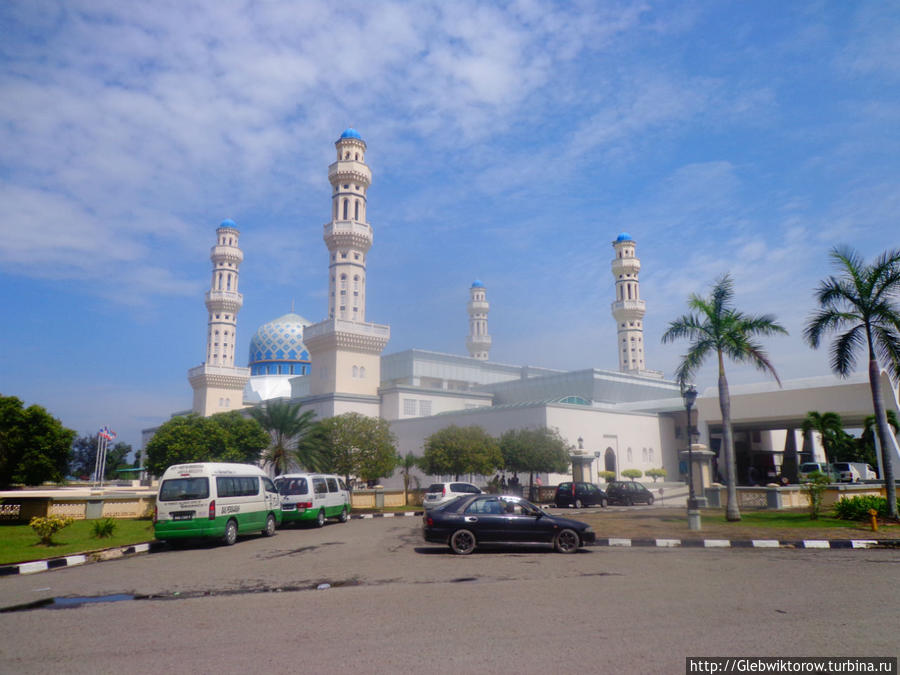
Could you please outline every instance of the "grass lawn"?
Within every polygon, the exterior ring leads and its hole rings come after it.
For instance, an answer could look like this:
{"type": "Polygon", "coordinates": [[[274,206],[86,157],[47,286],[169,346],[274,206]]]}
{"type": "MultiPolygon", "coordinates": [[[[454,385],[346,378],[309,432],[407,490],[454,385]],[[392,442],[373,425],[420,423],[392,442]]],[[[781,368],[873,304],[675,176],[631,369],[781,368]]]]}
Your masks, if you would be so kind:
{"type": "MultiPolygon", "coordinates": [[[[812,520],[807,509],[791,511],[753,511],[745,510],[741,511],[741,523],[746,526],[755,526],[771,528],[796,528],[801,529],[842,528],[855,527],[861,524],[856,521],[841,520],[830,515],[827,509],[823,509],[817,520],[812,520]]],[[[717,510],[713,513],[703,512],[703,519],[712,522],[728,524],[724,511],[717,510]]]]}
{"type": "Polygon", "coordinates": [[[95,520],[77,520],[53,536],[54,545],[48,546],[40,545],[38,535],[26,524],[0,524],[0,564],[8,564],[39,560],[89,552],[95,550],[129,545],[154,540],[153,526],[151,520],[117,519],[115,529],[112,536],[100,539],[91,536],[95,520]]]}

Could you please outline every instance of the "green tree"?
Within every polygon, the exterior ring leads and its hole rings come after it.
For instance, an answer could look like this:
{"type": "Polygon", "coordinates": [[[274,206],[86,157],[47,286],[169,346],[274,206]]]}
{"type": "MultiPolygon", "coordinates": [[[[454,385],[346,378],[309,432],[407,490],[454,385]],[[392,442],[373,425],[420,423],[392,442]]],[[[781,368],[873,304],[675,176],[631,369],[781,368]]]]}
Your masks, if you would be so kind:
{"type": "Polygon", "coordinates": [[[15,484],[37,485],[47,481],[62,481],[66,475],[73,441],[77,432],[64,427],[59,420],[53,417],[41,406],[32,405],[25,409],[22,401],[15,397],[0,396],[0,486],[5,487],[15,484]]]}
{"type": "Polygon", "coordinates": [[[780,380],[766,353],[755,337],[788,333],[771,315],[751,316],[738,311],[734,306],[733,280],[727,273],[715,281],[710,298],[704,298],[692,293],[687,304],[692,311],[671,322],[662,337],[663,343],[683,339],[690,340],[689,348],[676,372],[676,378],[684,389],[708,356],[715,355],[718,363],[718,395],[723,427],[723,452],[725,461],[727,493],[726,520],[739,521],[741,517],[737,501],[734,441],[731,420],[731,402],[725,370],[725,357],[740,363],[749,363],[761,371],[770,373],[780,385],[780,380]]]}
{"type": "Polygon", "coordinates": [[[424,452],[420,462],[420,467],[427,475],[453,475],[457,481],[464,474],[488,475],[503,466],[503,457],[497,440],[478,426],[460,427],[453,425],[439,430],[426,439],[424,452]]]}
{"type": "Polygon", "coordinates": [[[356,477],[362,480],[375,480],[392,474],[396,465],[395,439],[387,422],[383,419],[369,417],[352,412],[324,419],[317,423],[317,433],[321,443],[323,469],[343,476],[349,485],[351,477],[356,477]]]}
{"type": "Polygon", "coordinates": [[[255,420],[244,418],[237,410],[208,417],[201,417],[194,414],[172,418],[159,427],[145,448],[147,470],[154,475],[161,475],[167,467],[175,464],[210,461],[257,463],[261,452],[269,443],[269,436],[255,420]]]}
{"type": "Polygon", "coordinates": [[[896,488],[893,466],[893,444],[890,440],[887,417],[880,384],[880,366],[884,366],[895,382],[900,374],[900,248],[879,255],[872,264],[866,264],[859,254],[849,247],[836,247],[830,253],[831,261],[839,271],[839,276],[830,276],[819,284],[815,294],[819,307],[809,318],[803,335],[812,348],[818,348],[825,334],[838,333],[832,346],[830,364],[833,371],[845,377],[854,371],[859,351],[865,350],[868,358],[868,374],[878,437],[882,452],[882,463],[890,517],[898,520],[896,488]]]}
{"type": "Polygon", "coordinates": [[[656,482],[658,478],[664,478],[668,475],[666,469],[661,467],[662,468],[653,468],[646,470],[645,474],[653,479],[654,483],[656,482]]]}
{"type": "Polygon", "coordinates": [[[817,432],[821,437],[826,464],[831,463],[834,459],[837,446],[843,441],[842,436],[846,435],[844,431],[841,419],[837,413],[831,412],[820,413],[816,411],[809,411],[801,426],[802,431],[805,435],[811,431],[817,432]]]}
{"type": "Polygon", "coordinates": [[[271,400],[259,407],[250,409],[250,414],[270,436],[270,443],[263,455],[264,462],[273,466],[276,475],[287,473],[295,464],[306,471],[318,471],[321,463],[321,443],[316,431],[315,412],[311,410],[300,412],[301,404],[282,400],[271,400]]]}
{"type": "MultiPolygon", "coordinates": [[[[79,436],[73,441],[69,464],[70,474],[80,478],[92,476],[96,467],[98,442],[96,434],[92,435],[79,436]]],[[[118,470],[129,467],[128,457],[132,451],[132,445],[122,442],[108,446],[104,475],[105,480],[119,477],[118,470]]]]}
{"type": "Polygon", "coordinates": [[[570,447],[556,429],[542,428],[533,429],[511,429],[502,434],[499,441],[505,469],[517,473],[529,473],[529,485],[534,485],[534,473],[553,472],[562,473],[567,471],[570,463],[569,453],[570,447]]]}
{"type": "Polygon", "coordinates": [[[638,469],[626,469],[622,471],[622,475],[627,478],[629,478],[633,481],[639,478],[643,475],[642,471],[638,469]]]}

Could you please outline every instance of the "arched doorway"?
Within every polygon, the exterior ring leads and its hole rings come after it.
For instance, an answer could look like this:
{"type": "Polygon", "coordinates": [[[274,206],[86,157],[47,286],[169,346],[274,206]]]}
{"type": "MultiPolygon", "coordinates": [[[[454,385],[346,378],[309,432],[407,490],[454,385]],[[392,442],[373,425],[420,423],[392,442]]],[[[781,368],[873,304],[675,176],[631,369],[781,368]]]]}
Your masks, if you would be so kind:
{"type": "Polygon", "coordinates": [[[611,471],[617,478],[616,456],[614,450],[610,447],[608,447],[605,452],[604,457],[604,465],[606,471],[611,471]]]}

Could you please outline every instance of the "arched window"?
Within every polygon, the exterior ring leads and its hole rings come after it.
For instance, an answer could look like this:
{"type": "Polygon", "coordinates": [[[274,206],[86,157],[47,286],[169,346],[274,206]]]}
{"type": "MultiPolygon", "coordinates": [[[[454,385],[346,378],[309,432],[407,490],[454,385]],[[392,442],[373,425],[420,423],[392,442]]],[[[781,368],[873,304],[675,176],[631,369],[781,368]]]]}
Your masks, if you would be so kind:
{"type": "Polygon", "coordinates": [[[359,368],[359,375],[362,380],[366,377],[366,370],[364,366],[359,368]]]}
{"type": "Polygon", "coordinates": [[[228,273],[226,281],[227,283],[226,290],[231,290],[231,275],[229,274],[228,273]]]}
{"type": "Polygon", "coordinates": [[[357,366],[354,365],[352,368],[352,374],[353,378],[358,378],[359,374],[359,370],[357,366]]]}
{"type": "Polygon", "coordinates": [[[343,218],[345,221],[348,217],[348,209],[349,205],[348,203],[348,199],[345,198],[343,201],[343,218]]]}
{"type": "Polygon", "coordinates": [[[359,200],[355,200],[355,219],[359,221],[359,209],[360,205],[359,200]]]}

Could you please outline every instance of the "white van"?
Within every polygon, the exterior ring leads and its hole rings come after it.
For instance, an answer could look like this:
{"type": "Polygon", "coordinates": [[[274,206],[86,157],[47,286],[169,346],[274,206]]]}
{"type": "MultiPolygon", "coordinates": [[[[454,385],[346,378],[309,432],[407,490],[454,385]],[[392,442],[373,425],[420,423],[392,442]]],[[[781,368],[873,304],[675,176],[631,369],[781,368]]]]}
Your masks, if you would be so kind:
{"type": "Polygon", "coordinates": [[[162,540],[208,537],[221,538],[227,546],[234,544],[239,534],[258,532],[271,537],[282,520],[281,501],[273,482],[258,466],[229,463],[195,463],[170,466],[162,476],[157,496],[154,518],[155,537],[162,540]]]}
{"type": "Polygon", "coordinates": [[[348,522],[351,508],[349,491],[343,479],[333,474],[303,473],[292,473],[277,476],[274,481],[282,500],[281,506],[284,522],[314,521],[317,527],[323,527],[327,518],[336,517],[342,522],[348,522]]]}

